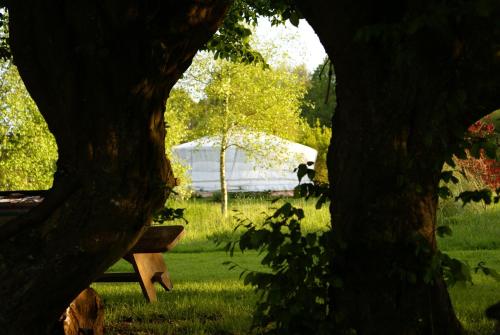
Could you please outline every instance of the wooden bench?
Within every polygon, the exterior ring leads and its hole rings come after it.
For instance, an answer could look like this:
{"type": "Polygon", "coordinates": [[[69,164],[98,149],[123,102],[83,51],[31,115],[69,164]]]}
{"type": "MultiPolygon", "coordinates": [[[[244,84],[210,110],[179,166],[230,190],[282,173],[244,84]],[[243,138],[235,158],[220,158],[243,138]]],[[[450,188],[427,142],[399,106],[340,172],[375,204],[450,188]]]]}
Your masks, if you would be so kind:
{"type": "MultiPolygon", "coordinates": [[[[177,225],[170,226],[150,226],[136,244],[123,258],[133,265],[134,271],[125,273],[119,272],[107,272],[97,279],[96,282],[139,282],[144,296],[148,302],[158,301],[154,284],[158,283],[167,291],[171,290],[173,286],[169,273],[162,254],[172,249],[178,242],[185,232],[184,227],[177,225]]],[[[42,202],[46,191],[0,191],[0,224],[8,221],[28,211],[42,202]]]]}
{"type": "Polygon", "coordinates": [[[176,225],[172,226],[150,226],[136,244],[123,258],[132,264],[135,272],[107,272],[97,279],[96,282],[139,282],[144,296],[148,302],[158,301],[154,284],[158,283],[167,291],[171,290],[173,286],[169,273],[162,254],[172,249],[183,235],[185,231],[183,226],[176,225]]]}

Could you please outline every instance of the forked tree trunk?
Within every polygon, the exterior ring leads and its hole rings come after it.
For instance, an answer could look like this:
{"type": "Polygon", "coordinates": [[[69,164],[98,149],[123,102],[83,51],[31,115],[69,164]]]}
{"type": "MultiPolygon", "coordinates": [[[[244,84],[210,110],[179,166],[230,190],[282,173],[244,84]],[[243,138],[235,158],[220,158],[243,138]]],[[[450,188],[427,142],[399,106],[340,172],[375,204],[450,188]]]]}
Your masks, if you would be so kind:
{"type": "MultiPolygon", "coordinates": [[[[457,48],[457,36],[450,36],[449,31],[426,27],[393,43],[398,33],[406,34],[403,18],[411,16],[409,1],[305,1],[298,0],[302,12],[318,35],[334,65],[337,79],[337,107],[333,120],[333,135],[328,158],[328,164],[332,196],[331,210],[333,229],[333,237],[337,244],[332,271],[343,279],[344,287],[332,290],[332,314],[338,329],[352,329],[357,334],[392,334],[396,335],[461,334],[463,329],[455,316],[446,287],[439,271],[431,272],[430,278],[424,278],[437,249],[435,235],[438,184],[443,161],[457,140],[456,134],[463,133],[474,116],[474,108],[468,110],[457,102],[460,92],[468,86],[459,73],[462,56],[457,48]]],[[[495,105],[484,99],[484,112],[495,105]]],[[[476,97],[467,96],[472,105],[476,97]]]]}
{"type": "Polygon", "coordinates": [[[0,227],[0,333],[5,334],[45,334],[73,299],[132,246],[149,223],[153,212],[162,206],[174,182],[172,171],[164,153],[165,127],[163,117],[166,99],[171,88],[190,63],[195,53],[218,28],[228,5],[226,0],[150,1],[96,1],[72,0],[50,1],[31,0],[21,1],[9,1],[11,45],[15,62],[25,83],[57,141],[59,154],[54,186],[43,203],[27,215],[0,227]]]}

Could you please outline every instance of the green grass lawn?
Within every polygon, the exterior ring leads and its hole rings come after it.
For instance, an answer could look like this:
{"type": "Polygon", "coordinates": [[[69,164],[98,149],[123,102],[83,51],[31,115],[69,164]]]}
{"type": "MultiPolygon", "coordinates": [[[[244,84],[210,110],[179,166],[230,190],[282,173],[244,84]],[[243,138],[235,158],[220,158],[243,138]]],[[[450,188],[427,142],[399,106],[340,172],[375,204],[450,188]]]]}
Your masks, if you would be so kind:
{"type": "MultiPolygon", "coordinates": [[[[219,213],[219,204],[202,199],[172,203],[172,207],[184,207],[189,223],[186,227],[187,233],[178,246],[164,256],[174,283],[174,291],[166,292],[158,288],[158,303],[150,304],[145,302],[138,283],[101,283],[92,285],[105,301],[106,334],[248,334],[251,322],[252,310],[257,298],[254,292],[239,279],[240,269],[230,271],[222,262],[230,260],[244,268],[260,269],[259,256],[254,252],[242,254],[237,251],[232,259],[210,239],[217,238],[230,239],[236,223],[235,216],[241,215],[257,222],[273,205],[269,201],[248,199],[234,200],[230,203],[232,209],[237,209],[240,213],[232,212],[230,218],[223,220],[219,213]]],[[[440,247],[452,256],[465,261],[473,268],[479,261],[485,261],[487,266],[500,270],[500,206],[484,209],[476,207],[469,210],[443,208],[439,218],[440,224],[449,224],[453,230],[453,236],[439,240],[440,247]]],[[[459,318],[471,334],[491,334],[494,325],[483,316],[485,308],[500,299],[500,283],[481,274],[473,274],[473,285],[457,286],[450,289],[453,302],[459,318]]],[[[329,222],[328,209],[315,210],[313,201],[293,200],[294,204],[302,207],[306,210],[305,229],[309,231],[327,229],[329,222]]],[[[131,268],[123,259],[112,267],[112,271],[122,271],[131,268]]]]}

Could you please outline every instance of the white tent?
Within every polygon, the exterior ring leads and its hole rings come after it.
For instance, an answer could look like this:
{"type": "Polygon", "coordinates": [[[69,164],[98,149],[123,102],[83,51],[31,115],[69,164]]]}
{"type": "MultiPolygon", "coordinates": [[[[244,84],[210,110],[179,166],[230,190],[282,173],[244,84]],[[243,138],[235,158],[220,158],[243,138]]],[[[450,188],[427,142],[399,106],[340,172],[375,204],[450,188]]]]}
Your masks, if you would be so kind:
{"type": "MultiPolygon", "coordinates": [[[[231,142],[231,146],[226,150],[226,176],[228,191],[232,192],[239,191],[245,192],[266,191],[276,191],[293,190],[298,184],[297,174],[292,171],[300,164],[316,160],[317,151],[312,148],[274,136],[259,133],[254,135],[252,147],[256,148],[250,158],[245,150],[239,148],[243,146],[237,144],[242,141],[241,137],[231,142]]],[[[220,190],[220,175],[219,170],[220,140],[216,137],[206,137],[173,147],[173,153],[182,164],[187,165],[192,182],[192,188],[197,191],[215,191],[220,190]]]]}

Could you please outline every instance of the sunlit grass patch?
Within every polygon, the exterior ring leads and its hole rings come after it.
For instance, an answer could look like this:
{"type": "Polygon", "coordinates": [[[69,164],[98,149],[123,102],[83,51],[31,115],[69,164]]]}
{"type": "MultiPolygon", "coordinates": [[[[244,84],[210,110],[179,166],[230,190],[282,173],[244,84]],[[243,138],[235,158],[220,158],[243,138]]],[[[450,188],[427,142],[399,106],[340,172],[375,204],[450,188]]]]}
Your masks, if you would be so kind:
{"type": "MultiPolygon", "coordinates": [[[[242,219],[246,218],[256,223],[262,222],[266,216],[273,212],[273,209],[283,203],[279,201],[273,204],[270,200],[240,199],[231,199],[229,202],[229,211],[227,219],[222,217],[220,209],[220,203],[212,201],[208,199],[195,199],[186,201],[170,201],[169,206],[177,208],[185,208],[185,217],[189,223],[185,226],[186,230],[186,234],[182,241],[173,251],[174,253],[185,252],[203,252],[213,250],[223,250],[223,244],[216,246],[213,241],[214,238],[225,240],[229,240],[236,237],[233,232],[238,223],[238,218],[242,219]]],[[[323,230],[327,228],[330,223],[330,218],[327,204],[320,210],[316,210],[314,200],[306,201],[302,199],[286,199],[286,201],[290,201],[295,205],[304,209],[306,216],[302,224],[304,230],[309,231],[323,230]]]]}
{"type": "MultiPolygon", "coordinates": [[[[244,286],[240,277],[241,268],[230,271],[222,262],[232,261],[247,269],[263,269],[259,262],[260,258],[257,252],[235,252],[233,259],[222,250],[223,245],[218,246],[211,240],[214,236],[236,238],[232,232],[237,223],[233,211],[226,221],[220,216],[220,204],[203,199],[171,203],[171,207],[186,207],[186,216],[190,223],[185,226],[187,233],[174,250],[164,255],[174,286],[172,292],[163,292],[161,288],[157,288],[159,302],[154,304],[146,303],[138,283],[97,284],[93,285],[104,299],[106,308],[106,333],[114,335],[143,334],[249,334],[252,314],[257,298],[251,287],[244,286]]],[[[465,261],[473,268],[480,261],[485,261],[487,266],[500,271],[500,206],[485,208],[475,207],[471,209],[459,207],[440,213],[439,224],[449,224],[453,231],[453,236],[438,240],[440,247],[452,256],[465,261]]],[[[484,310],[490,305],[500,300],[500,283],[481,274],[473,274],[474,285],[457,286],[450,289],[451,297],[459,319],[471,334],[492,334],[494,324],[484,316],[484,310]]],[[[231,208],[238,210],[252,221],[258,222],[277,205],[266,200],[234,199],[230,201],[231,208]]],[[[330,223],[328,207],[316,211],[313,201],[293,200],[294,204],[304,208],[306,215],[303,226],[308,231],[327,229],[330,223]]],[[[131,266],[123,260],[112,266],[111,271],[132,271],[131,266]]]]}
{"type": "Polygon", "coordinates": [[[453,230],[453,235],[439,240],[439,247],[445,250],[479,250],[483,249],[494,250],[500,249],[500,205],[496,205],[483,208],[472,208],[464,207],[460,212],[446,213],[441,212],[438,218],[438,223],[447,225],[453,230]]]}
{"type": "Polygon", "coordinates": [[[251,320],[254,295],[249,288],[245,288],[239,280],[230,280],[222,282],[216,281],[203,283],[197,282],[178,283],[174,291],[167,293],[159,293],[159,302],[152,304],[146,303],[140,294],[139,285],[127,284],[113,286],[108,284],[98,285],[97,288],[105,300],[106,305],[107,329],[109,334],[136,334],[139,330],[149,334],[217,334],[228,333],[235,334],[248,332],[251,320]]]}
{"type": "MultiPolygon", "coordinates": [[[[485,317],[484,312],[486,308],[500,300],[500,283],[494,280],[493,278],[480,273],[476,274],[473,273],[473,285],[457,286],[450,289],[450,292],[457,316],[467,330],[471,334],[493,334],[494,323],[485,317]]],[[[487,266],[500,270],[500,250],[462,250],[460,251],[453,251],[449,254],[466,262],[473,268],[479,261],[485,261],[487,266]]]]}

